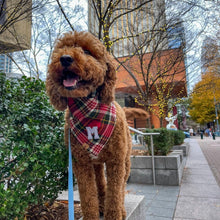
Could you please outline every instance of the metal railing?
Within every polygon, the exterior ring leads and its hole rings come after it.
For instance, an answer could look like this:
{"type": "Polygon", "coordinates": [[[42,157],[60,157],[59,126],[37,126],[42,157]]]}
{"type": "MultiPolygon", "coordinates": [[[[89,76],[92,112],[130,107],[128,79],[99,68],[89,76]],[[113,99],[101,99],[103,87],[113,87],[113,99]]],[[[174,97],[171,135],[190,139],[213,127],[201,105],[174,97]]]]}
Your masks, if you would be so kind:
{"type": "Polygon", "coordinates": [[[155,184],[155,169],[154,154],[154,150],[153,139],[153,135],[158,135],[161,133],[145,133],[139,130],[133,128],[129,126],[130,131],[132,131],[139,135],[144,136],[142,137],[146,136],[150,136],[151,142],[151,147],[152,165],[153,181],[154,186],[155,184]]]}

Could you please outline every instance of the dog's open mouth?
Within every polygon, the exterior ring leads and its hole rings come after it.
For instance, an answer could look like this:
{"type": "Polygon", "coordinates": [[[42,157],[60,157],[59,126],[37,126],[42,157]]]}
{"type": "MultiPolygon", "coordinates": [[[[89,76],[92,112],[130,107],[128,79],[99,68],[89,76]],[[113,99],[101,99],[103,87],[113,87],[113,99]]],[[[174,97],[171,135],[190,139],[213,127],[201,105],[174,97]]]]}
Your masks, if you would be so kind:
{"type": "Polygon", "coordinates": [[[62,82],[64,87],[67,89],[72,90],[72,89],[76,89],[79,84],[82,80],[80,79],[79,75],[78,75],[73,72],[66,70],[64,70],[63,73],[63,82],[62,82]]]}

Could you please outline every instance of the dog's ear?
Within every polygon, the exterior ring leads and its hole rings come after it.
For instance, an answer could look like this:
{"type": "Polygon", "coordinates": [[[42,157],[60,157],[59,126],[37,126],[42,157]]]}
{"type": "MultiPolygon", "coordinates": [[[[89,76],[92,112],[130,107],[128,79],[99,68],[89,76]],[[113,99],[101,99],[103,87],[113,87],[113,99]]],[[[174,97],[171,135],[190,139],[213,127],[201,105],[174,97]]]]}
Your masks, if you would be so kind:
{"type": "Polygon", "coordinates": [[[67,107],[67,98],[63,97],[58,93],[57,88],[57,87],[54,82],[51,78],[50,74],[48,74],[46,81],[46,89],[47,95],[48,95],[50,99],[50,103],[54,106],[54,108],[60,111],[64,111],[67,107]]]}
{"type": "Polygon", "coordinates": [[[107,70],[103,85],[99,88],[99,98],[100,98],[102,103],[106,104],[110,104],[114,99],[115,93],[116,75],[116,72],[114,63],[113,63],[111,58],[109,58],[107,62],[107,70]]]}

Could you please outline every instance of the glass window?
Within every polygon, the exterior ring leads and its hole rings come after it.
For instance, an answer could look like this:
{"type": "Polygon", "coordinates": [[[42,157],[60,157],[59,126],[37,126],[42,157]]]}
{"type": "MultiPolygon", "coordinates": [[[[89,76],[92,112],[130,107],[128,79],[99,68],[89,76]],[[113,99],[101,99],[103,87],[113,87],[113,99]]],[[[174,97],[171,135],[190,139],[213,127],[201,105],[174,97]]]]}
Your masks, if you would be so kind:
{"type": "Polygon", "coordinates": [[[4,23],[5,19],[6,9],[5,4],[6,6],[6,0],[0,0],[0,25],[4,23]]]}
{"type": "Polygon", "coordinates": [[[135,101],[133,97],[132,96],[128,96],[126,97],[125,98],[125,107],[135,107],[135,101]]]}

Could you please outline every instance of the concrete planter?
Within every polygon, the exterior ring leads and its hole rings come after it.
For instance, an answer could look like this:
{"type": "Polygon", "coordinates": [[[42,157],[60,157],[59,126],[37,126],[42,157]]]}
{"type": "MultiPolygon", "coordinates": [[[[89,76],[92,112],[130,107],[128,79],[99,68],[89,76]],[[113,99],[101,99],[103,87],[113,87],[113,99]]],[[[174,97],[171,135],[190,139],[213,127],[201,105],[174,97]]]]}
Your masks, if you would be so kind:
{"type": "Polygon", "coordinates": [[[180,145],[177,145],[173,146],[173,150],[182,150],[183,152],[183,156],[188,156],[189,148],[189,144],[188,143],[184,143],[180,145]]]}
{"type": "MultiPolygon", "coordinates": [[[[183,154],[183,150],[175,150],[167,156],[154,156],[155,176],[155,183],[158,185],[180,185],[181,180],[183,171],[185,164],[186,159],[183,154]]],[[[153,184],[152,158],[151,156],[131,156],[131,169],[129,181],[130,182],[134,183],[153,184]]]]}

